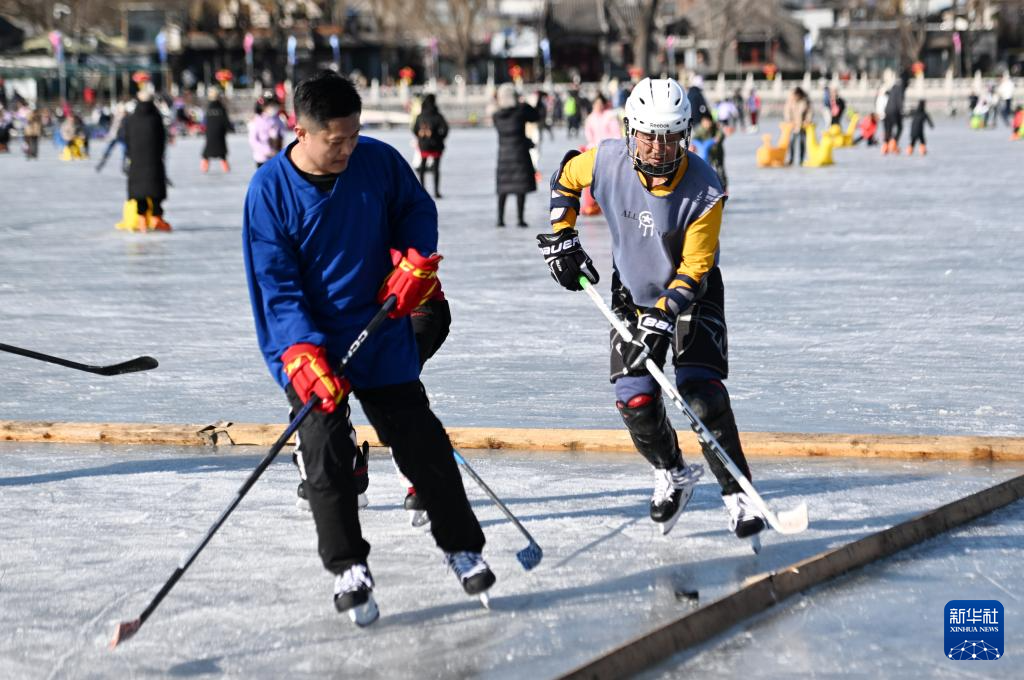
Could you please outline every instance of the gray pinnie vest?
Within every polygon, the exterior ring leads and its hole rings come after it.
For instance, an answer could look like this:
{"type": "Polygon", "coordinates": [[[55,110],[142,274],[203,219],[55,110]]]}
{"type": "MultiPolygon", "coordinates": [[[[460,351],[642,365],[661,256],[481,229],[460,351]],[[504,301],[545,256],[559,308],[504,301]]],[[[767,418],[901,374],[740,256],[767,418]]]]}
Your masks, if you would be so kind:
{"type": "MultiPolygon", "coordinates": [[[[595,200],[601,207],[611,231],[613,264],[637,306],[652,307],[675,276],[681,261],[684,242],[688,226],[711,210],[724,195],[716,173],[708,164],[693,153],[687,152],[687,167],[684,177],[673,192],[663,197],[655,196],[644,187],[627,152],[626,143],[621,138],[601,141],[595,159],[591,191],[595,200]]],[[[717,266],[720,253],[716,250],[714,262],[717,266]]]]}

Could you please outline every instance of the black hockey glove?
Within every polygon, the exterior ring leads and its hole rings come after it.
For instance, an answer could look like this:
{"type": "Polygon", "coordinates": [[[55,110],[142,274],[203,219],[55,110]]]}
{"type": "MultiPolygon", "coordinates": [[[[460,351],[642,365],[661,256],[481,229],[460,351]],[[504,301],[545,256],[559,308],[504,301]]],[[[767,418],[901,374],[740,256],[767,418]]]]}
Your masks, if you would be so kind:
{"type": "Polygon", "coordinates": [[[565,288],[571,291],[583,290],[578,280],[582,274],[593,284],[599,283],[599,276],[591,259],[582,248],[576,229],[568,228],[553,234],[538,234],[537,238],[544,257],[554,279],[565,288]]]}
{"type": "Polygon", "coordinates": [[[637,330],[632,341],[622,346],[622,357],[627,373],[633,375],[640,374],[646,371],[645,364],[646,360],[650,359],[660,367],[664,364],[667,351],[673,337],[675,326],[674,320],[668,313],[656,308],[651,308],[642,314],[638,319],[637,330]]]}

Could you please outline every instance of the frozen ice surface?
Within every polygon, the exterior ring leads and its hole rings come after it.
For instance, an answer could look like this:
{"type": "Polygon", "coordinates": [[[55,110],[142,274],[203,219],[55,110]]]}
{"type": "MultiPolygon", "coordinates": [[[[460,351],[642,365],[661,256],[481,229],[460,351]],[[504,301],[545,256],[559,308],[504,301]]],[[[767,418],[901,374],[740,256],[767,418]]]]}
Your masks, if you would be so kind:
{"type": "MultiPolygon", "coordinates": [[[[363,514],[383,619],[369,631],[356,631],[330,604],[331,582],[317,560],[310,517],[293,509],[296,474],[284,460],[270,469],[134,640],[112,654],[104,647],[117,621],[136,617],[225,506],[264,451],[15,444],[0,447],[0,676],[7,677],[550,677],[690,609],[676,591],[697,589],[703,603],[729,592],[744,578],[835,547],[1022,472],[1020,465],[854,460],[754,460],[757,485],[776,509],[808,500],[812,528],[799,536],[768,535],[759,558],[726,532],[726,517],[712,484],[703,483],[674,533],[662,539],[646,515],[651,478],[640,457],[468,452],[471,463],[521,518],[546,551],[543,564],[527,575],[513,558],[526,542],[468,480],[467,487],[488,534],[487,555],[499,577],[489,614],[462,593],[427,535],[408,526],[394,469],[380,454],[371,460],[371,508],[363,514]]],[[[1019,194],[1022,145],[997,132],[972,132],[963,121],[938,121],[926,158],[881,158],[875,149],[840,150],[832,169],[754,169],[755,136],[736,135],[727,141],[730,188],[722,255],[730,318],[733,398],[741,430],[1019,436],[1024,362],[1024,305],[1019,274],[1024,252],[1019,194]]],[[[0,155],[0,312],[5,322],[2,341],[96,365],[150,353],[162,362],[156,371],[104,379],[4,354],[0,418],[32,420],[206,422],[222,419],[283,423],[288,411],[256,349],[240,256],[240,210],[250,169],[243,137],[233,136],[231,175],[197,173],[201,140],[182,140],[169,149],[171,234],[134,235],[116,231],[125,182],[112,165],[97,177],[91,163],[61,164],[47,148],[38,164],[0,155]]],[[[584,296],[563,292],[548,277],[533,236],[548,225],[545,192],[528,197],[528,229],[495,229],[493,185],[494,131],[455,130],[444,160],[441,213],[442,278],[454,312],[452,336],[424,374],[437,413],[450,426],[619,427],[607,378],[606,324],[584,296]]],[[[736,676],[756,667],[783,678],[789,668],[880,676],[901,652],[901,677],[969,672],[940,658],[941,606],[951,598],[999,598],[1013,615],[1020,603],[1021,509],[1017,505],[774,611],[723,644],[668,663],[654,674],[736,676]]],[[[609,240],[601,218],[583,220],[583,240],[604,275],[601,287],[607,297],[609,240]]],[[[978,672],[1010,673],[1021,633],[1007,631],[1008,656],[978,672]]],[[[570,143],[562,137],[544,147],[542,169],[547,176],[570,143]]],[[[407,131],[368,131],[409,151],[407,131]]]]}
{"type": "MultiPolygon", "coordinates": [[[[731,391],[741,430],[826,432],[1021,435],[1020,405],[1024,400],[1024,305],[1019,268],[1024,258],[1024,223],[1019,216],[1022,144],[1009,142],[1003,132],[972,132],[960,118],[929,132],[929,157],[881,157],[875,148],[838,149],[833,168],[762,170],[753,166],[757,135],[735,135],[726,142],[731,190],[721,245],[731,344],[731,391]]],[[[6,322],[2,341],[89,363],[107,363],[149,353],[162,362],[154,372],[103,379],[2,354],[5,381],[0,414],[11,419],[186,422],[283,420],[287,409],[256,348],[240,253],[241,206],[252,167],[243,135],[232,135],[232,174],[197,173],[202,140],[186,138],[168,149],[170,196],[165,210],[174,233],[134,235],[114,230],[126,187],[114,161],[98,176],[91,162],[61,163],[47,145],[38,164],[0,155],[0,313],[6,322]]],[[[496,137],[492,129],[454,130],[443,162],[441,220],[442,279],[453,309],[453,329],[445,348],[429,364],[424,378],[441,420],[459,426],[619,427],[607,378],[607,324],[584,295],[565,292],[549,278],[533,236],[548,227],[545,191],[527,197],[529,229],[495,229],[494,164],[496,137]]],[[[586,218],[582,239],[604,276],[600,288],[607,298],[610,241],[602,218],[586,218]]],[[[544,141],[541,167],[546,178],[571,140],[544,141]]],[[[408,153],[411,134],[398,129],[368,131],[408,153]]]]}
{"type": "MultiPolygon", "coordinates": [[[[696,589],[703,604],[734,590],[745,578],[846,543],[1024,471],[1024,465],[802,459],[757,461],[758,484],[768,502],[779,509],[807,499],[813,516],[807,533],[786,537],[768,532],[760,557],[727,531],[727,516],[714,484],[702,483],[674,531],[664,538],[647,516],[651,471],[638,456],[512,452],[469,455],[470,463],[522,520],[546,552],[541,566],[526,574],[514,558],[526,541],[468,478],[466,488],[488,536],[487,557],[498,576],[489,613],[464,594],[428,534],[409,525],[401,486],[387,455],[376,451],[370,461],[370,507],[360,514],[368,541],[382,619],[368,630],[358,630],[331,606],[332,581],[317,559],[311,515],[294,508],[296,472],[288,460],[273,464],[136,636],[112,653],[105,646],[117,621],[134,619],[202,537],[264,452],[232,448],[228,454],[193,448],[0,444],[0,674],[7,678],[180,677],[283,678],[363,677],[368,678],[553,677],[626,640],[692,610],[694,604],[676,593],[696,589]]],[[[1003,601],[1010,619],[1024,594],[1019,578],[1021,511],[1019,506],[925,545],[921,559],[893,561],[870,576],[854,576],[853,585],[795,600],[791,614],[780,614],[725,642],[743,661],[713,649],[681,666],[688,676],[737,677],[751,667],[783,668],[786,658],[809,669],[857,670],[873,677],[884,675],[890,658],[873,652],[876,646],[941,671],[942,607],[947,600],[977,596],[1003,601]]],[[[1018,627],[1008,627],[1006,664],[1024,642],[1018,627]]]]}

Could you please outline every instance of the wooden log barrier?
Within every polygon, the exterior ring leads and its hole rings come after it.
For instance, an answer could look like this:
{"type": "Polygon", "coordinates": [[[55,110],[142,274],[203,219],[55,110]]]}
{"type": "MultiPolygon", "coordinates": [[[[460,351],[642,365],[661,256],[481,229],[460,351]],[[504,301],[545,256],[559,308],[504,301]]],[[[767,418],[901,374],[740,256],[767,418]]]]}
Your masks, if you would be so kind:
{"type": "Polygon", "coordinates": [[[561,676],[562,679],[589,680],[630,677],[680,652],[702,643],[799,593],[936,536],[1014,502],[1024,497],[1024,474],[940,507],[917,517],[838,548],[824,552],[769,574],[748,579],[739,590],[626,643],[561,676]]]}
{"type": "MultiPolygon", "coordinates": [[[[743,447],[749,457],[870,457],[996,461],[1024,461],[1024,438],[1000,437],[909,435],[878,435],[746,432],[742,434],[743,447]]],[[[276,439],[287,423],[261,424],[220,421],[209,424],[89,423],[35,421],[0,421],[0,441],[78,443],[98,443],[177,446],[230,445],[270,446],[276,439]]],[[[543,451],[610,452],[635,452],[625,428],[610,430],[598,429],[469,428],[452,427],[447,429],[454,445],[461,449],[509,449],[543,451]]],[[[679,432],[684,451],[698,451],[698,445],[692,431],[679,432]]],[[[357,426],[357,437],[379,447],[375,434],[369,426],[357,426]]]]}

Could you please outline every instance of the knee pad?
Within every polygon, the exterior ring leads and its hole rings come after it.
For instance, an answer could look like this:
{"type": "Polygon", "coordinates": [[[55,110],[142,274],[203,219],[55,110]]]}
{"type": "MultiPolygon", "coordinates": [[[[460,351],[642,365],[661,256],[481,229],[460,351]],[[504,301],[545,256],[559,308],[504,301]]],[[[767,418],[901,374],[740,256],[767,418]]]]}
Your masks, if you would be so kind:
{"type": "Polygon", "coordinates": [[[676,434],[668,419],[662,398],[648,394],[642,394],[634,397],[627,402],[616,401],[616,405],[638,451],[656,468],[665,469],[676,467],[682,463],[676,434]]]}
{"type": "MultiPolygon", "coordinates": [[[[697,416],[711,432],[721,446],[748,480],[751,475],[741,444],[728,392],[724,385],[718,380],[693,380],[683,383],[680,388],[681,395],[697,416]]],[[[713,453],[705,452],[705,456],[723,489],[723,493],[734,493],[742,490],[713,453]]]]}

